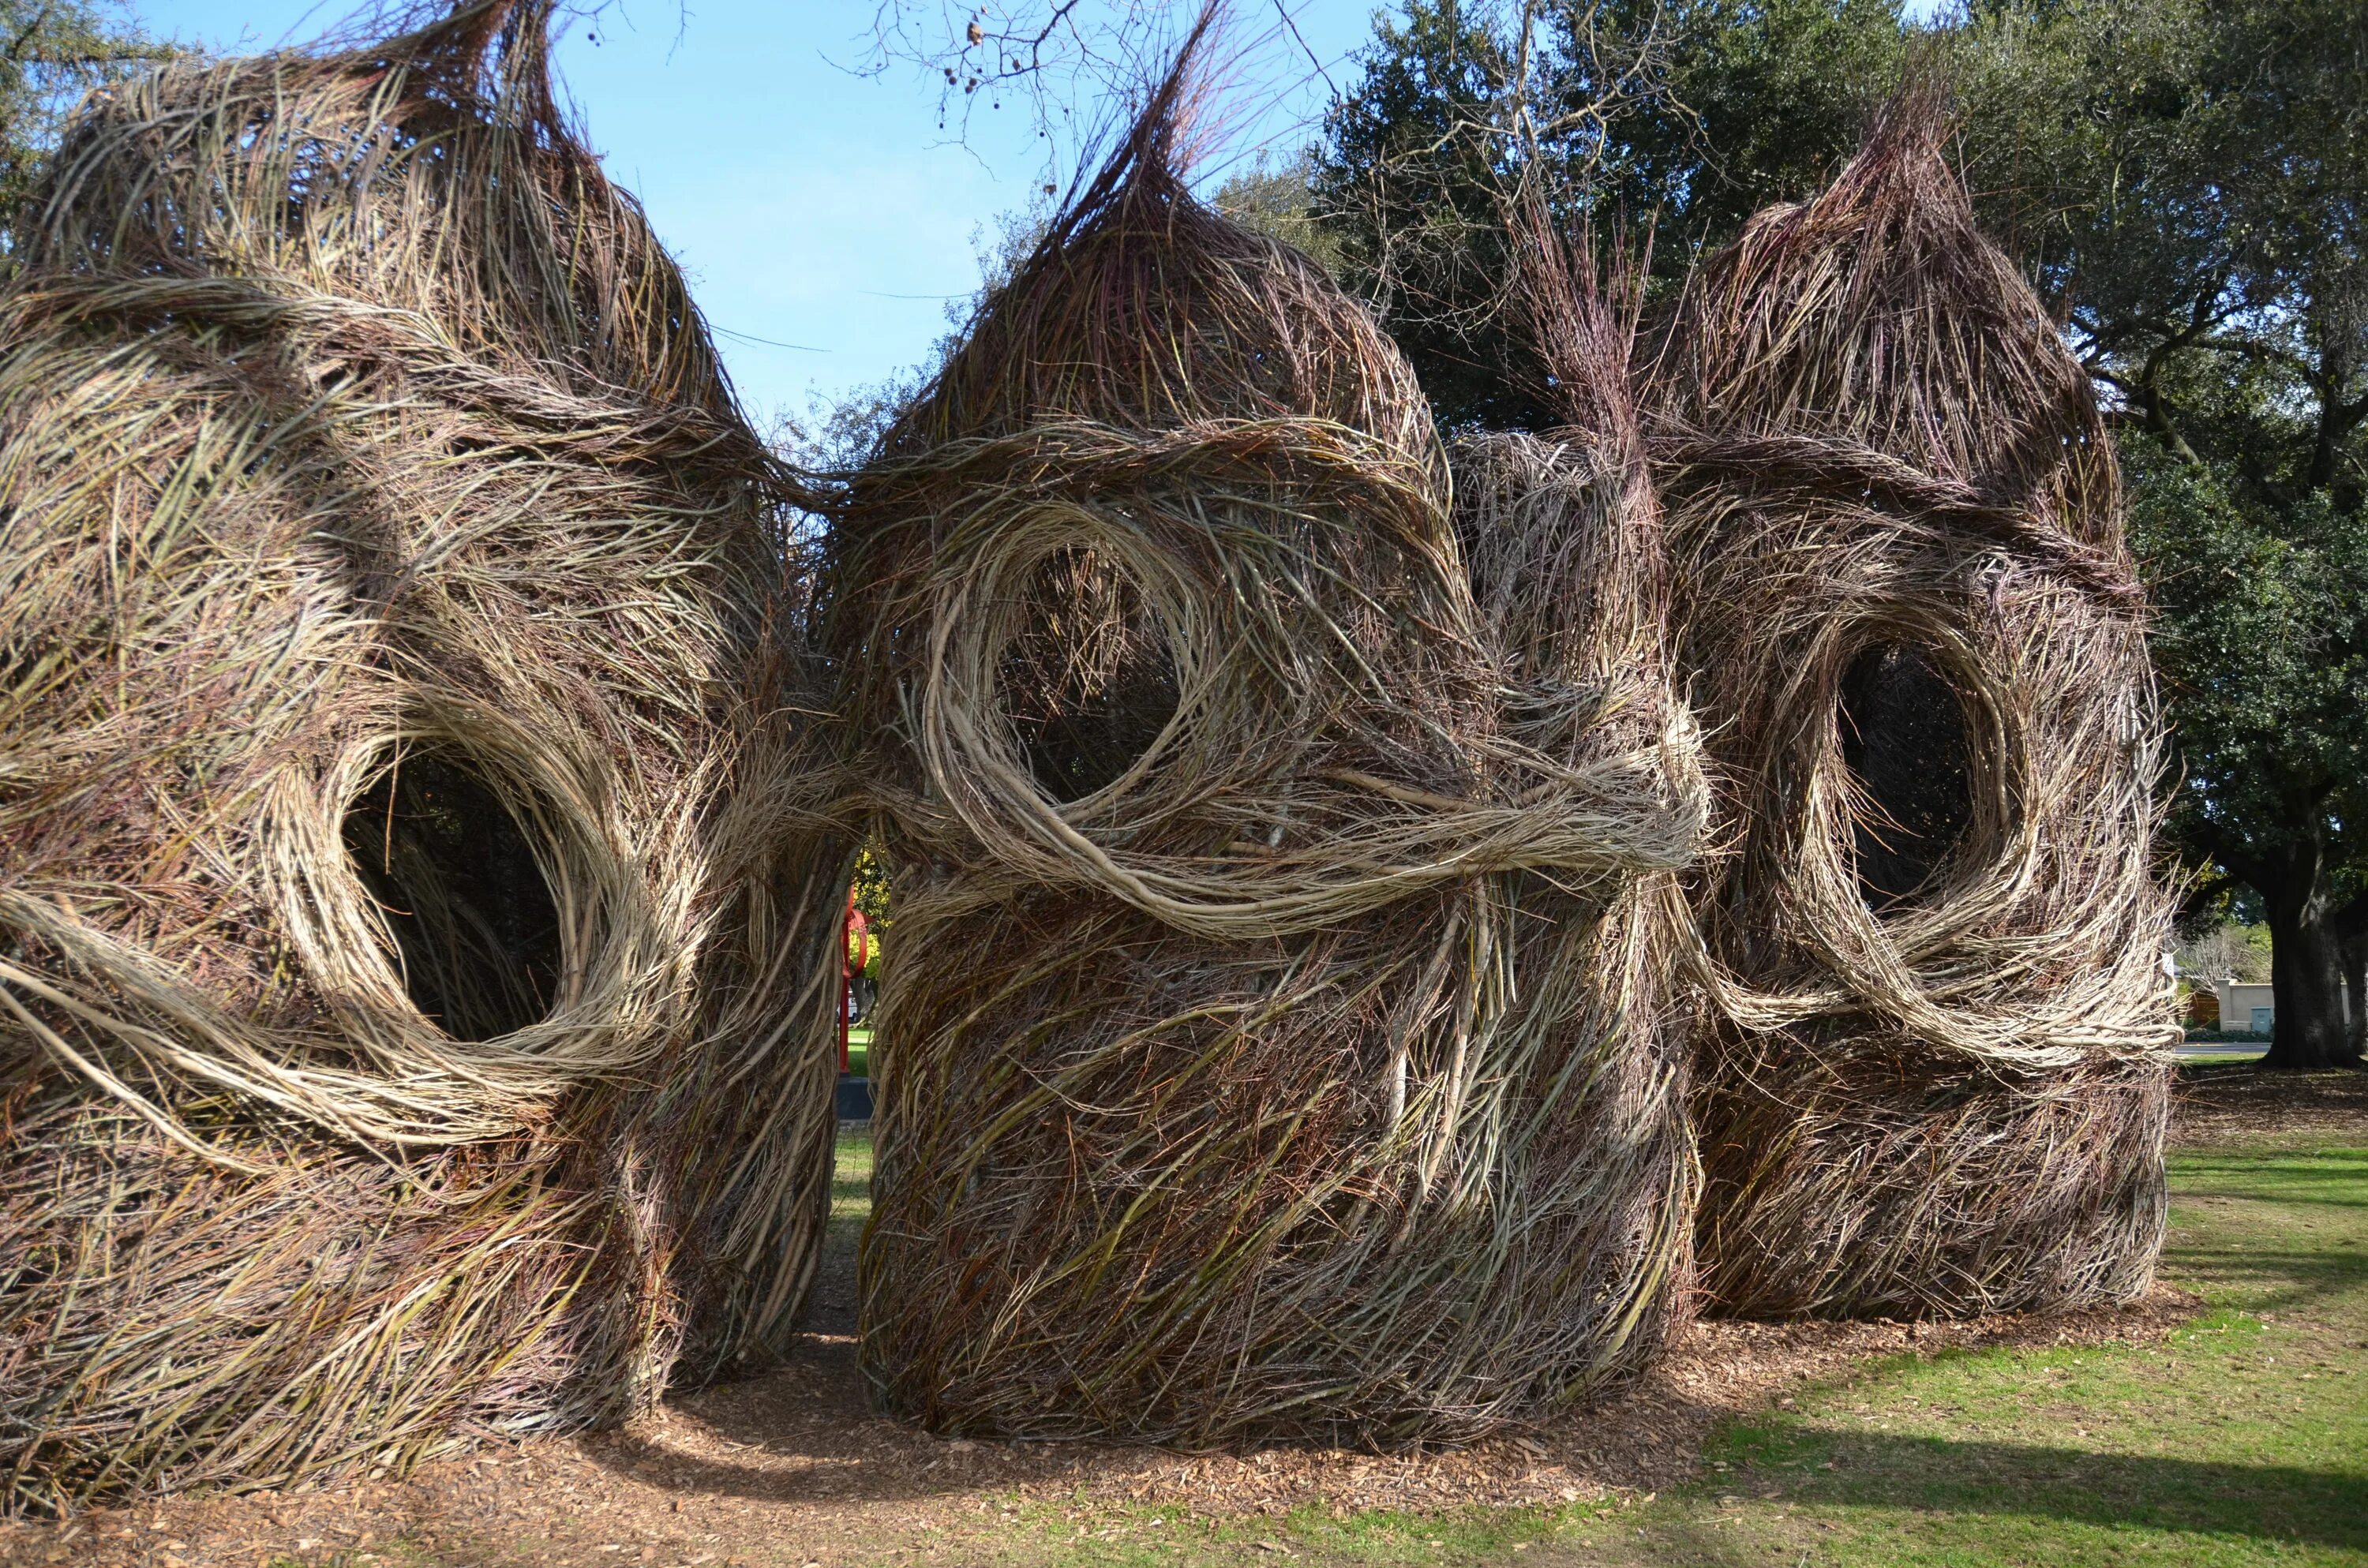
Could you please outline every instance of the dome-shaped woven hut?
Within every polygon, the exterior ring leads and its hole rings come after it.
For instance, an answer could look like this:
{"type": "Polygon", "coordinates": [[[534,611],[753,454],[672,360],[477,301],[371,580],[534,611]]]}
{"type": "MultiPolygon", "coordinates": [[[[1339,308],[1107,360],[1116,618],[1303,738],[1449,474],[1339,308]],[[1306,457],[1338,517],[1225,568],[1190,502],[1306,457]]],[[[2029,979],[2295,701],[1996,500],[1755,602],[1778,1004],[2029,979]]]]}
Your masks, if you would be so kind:
{"type": "Polygon", "coordinates": [[[399,1468],[459,1437],[613,1421],[650,1403],[686,1349],[700,1372],[779,1333],[804,1282],[827,1193],[834,846],[791,830],[791,739],[778,729],[786,598],[773,467],[741,420],[675,267],[560,120],[545,73],[543,8],[488,0],[375,46],[166,67],[85,105],[19,227],[0,318],[0,1023],[8,1131],[0,1176],[0,1457],[14,1509],[156,1485],[274,1483],[361,1459],[399,1468]]]}
{"type": "MultiPolygon", "coordinates": [[[[1650,1355],[1680,1279],[1691,1169],[1671,1058],[1645,1010],[1668,953],[1630,884],[1687,862],[1704,805],[1657,666],[1609,673],[1589,639],[1620,648],[1649,631],[1615,619],[1559,644],[1516,609],[1482,612],[1458,547],[1443,452],[1404,360],[1313,263],[1199,205],[1177,171],[1182,65],[1098,176],[1074,198],[852,487],[834,527],[830,645],[849,673],[844,710],[893,863],[898,915],[871,1056],[879,1096],[873,1216],[860,1257],[863,1366],[887,1406],[942,1431],[1211,1442],[1249,1436],[1384,1444],[1468,1437],[1587,1396],[1650,1355]],[[1488,637],[1509,621],[1553,669],[1508,674],[1488,637]],[[1554,926],[1521,902],[1531,875],[1562,890],[1554,926]]],[[[1474,523],[1502,579],[1560,569],[1560,538],[1605,522],[1587,457],[1544,449],[1483,460],[1490,484],[1521,489],[1474,523]]],[[[1629,559],[1613,548],[1570,569],[1619,574],[1629,559]]]]}
{"type": "Polygon", "coordinates": [[[1694,1103],[1707,1184],[1697,1238],[1712,1309],[1745,1314],[1953,1314],[2122,1299],[2148,1283],[2162,1225],[2170,996],[2160,969],[2169,904],[2150,863],[2158,741],[2139,594],[2123,540],[2116,467],[2088,379],[2009,261],[1984,239],[1938,142],[1946,117],[1919,95],[1894,108],[1845,174],[1811,202],[1763,211],[1691,285],[1653,373],[1656,456],[1678,568],[1679,644],[1720,790],[1731,800],[1732,849],[1695,886],[1706,1008],[1694,1103]]]}

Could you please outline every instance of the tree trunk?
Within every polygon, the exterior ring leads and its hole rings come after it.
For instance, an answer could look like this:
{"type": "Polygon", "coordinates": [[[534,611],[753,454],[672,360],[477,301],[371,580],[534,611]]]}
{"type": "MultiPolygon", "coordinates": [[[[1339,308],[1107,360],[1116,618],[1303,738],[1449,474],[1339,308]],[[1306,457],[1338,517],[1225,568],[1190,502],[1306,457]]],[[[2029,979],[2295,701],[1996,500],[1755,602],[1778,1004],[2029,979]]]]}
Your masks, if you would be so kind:
{"type": "Polygon", "coordinates": [[[2359,1057],[2346,1006],[2348,944],[2337,929],[2317,876],[2294,878],[2308,891],[2289,884],[2265,899],[2272,940],[2273,1037],[2263,1066],[2303,1071],[2351,1064],[2359,1057]]]}
{"type": "Polygon", "coordinates": [[[2347,1012],[2347,1046],[2350,1056],[2356,1059],[2368,1054],[2368,917],[2359,917],[2349,922],[2340,928],[2340,951],[2346,990],[2347,1012]]]}

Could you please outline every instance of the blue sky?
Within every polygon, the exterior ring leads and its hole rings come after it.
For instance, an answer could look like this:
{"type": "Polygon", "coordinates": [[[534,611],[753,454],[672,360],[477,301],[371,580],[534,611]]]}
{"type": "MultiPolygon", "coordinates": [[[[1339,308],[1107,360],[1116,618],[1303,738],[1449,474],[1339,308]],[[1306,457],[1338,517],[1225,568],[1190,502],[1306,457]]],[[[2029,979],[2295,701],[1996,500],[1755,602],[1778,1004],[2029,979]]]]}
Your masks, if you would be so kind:
{"type": "MultiPolygon", "coordinates": [[[[979,278],[974,238],[1000,213],[1024,208],[1045,176],[1044,150],[1020,105],[974,113],[967,145],[954,144],[938,126],[934,85],[905,66],[868,79],[846,68],[865,61],[875,0],[629,0],[566,30],[557,55],[564,86],[611,175],[641,197],[661,238],[685,267],[743,397],[758,422],[882,381],[922,360],[947,328],[946,301],[973,292],[979,278]]],[[[1284,36],[1267,7],[1246,6],[1224,119],[1229,136],[1214,169],[1268,145],[1282,153],[1305,142],[1329,92],[1315,63],[1345,84],[1347,57],[1370,37],[1376,0],[1285,0],[1299,38],[1284,36]]],[[[154,29],[219,52],[246,52],[337,28],[350,8],[343,0],[134,0],[131,8],[154,29]]]]}
{"type": "MultiPolygon", "coordinates": [[[[750,413],[758,419],[881,381],[922,360],[947,328],[946,301],[972,293],[979,278],[973,236],[1002,212],[1023,208],[1045,177],[1043,148],[1019,104],[974,114],[968,146],[951,144],[938,128],[936,91],[908,67],[866,80],[843,67],[864,61],[875,0],[690,0],[687,22],[673,0],[634,0],[602,16],[594,45],[582,21],[569,28],[558,53],[563,82],[609,172],[642,198],[660,237],[685,267],[750,413]]],[[[343,0],[133,0],[134,12],[154,29],[220,52],[249,51],[336,28],[348,10],[343,0]]],[[[1306,55],[1269,45],[1240,62],[1227,149],[1298,145],[1326,95],[1306,55]]],[[[1291,0],[1308,49],[1334,69],[1371,33],[1372,0],[1291,0]]]]}

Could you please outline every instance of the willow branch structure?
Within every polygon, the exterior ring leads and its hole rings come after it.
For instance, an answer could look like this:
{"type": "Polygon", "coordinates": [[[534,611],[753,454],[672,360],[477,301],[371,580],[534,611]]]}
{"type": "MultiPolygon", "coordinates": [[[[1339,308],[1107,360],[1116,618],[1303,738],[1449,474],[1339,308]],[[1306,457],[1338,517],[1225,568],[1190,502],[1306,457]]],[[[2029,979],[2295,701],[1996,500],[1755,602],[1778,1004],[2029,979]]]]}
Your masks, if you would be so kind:
{"type": "Polygon", "coordinates": [[[274,1484],[363,1460],[398,1469],[462,1437],[613,1422],[650,1405],[672,1372],[700,1377],[780,1337],[809,1273],[827,1197],[832,950],[844,855],[791,817],[801,778],[780,711],[790,677],[778,473],[742,420],[676,268],[561,121],[548,81],[542,9],[484,3],[374,46],[164,68],[85,105],[19,227],[0,328],[0,1038],[8,1131],[0,1176],[0,1454],[11,1511],[152,1487],[274,1484]]]}
{"type": "Polygon", "coordinates": [[[1481,449],[1486,590],[1521,602],[1483,610],[1458,541],[1445,458],[1408,367],[1313,263],[1199,206],[1177,172],[1187,68],[1181,65],[852,483],[834,528],[829,645],[848,674],[840,717],[893,863],[898,921],[873,1045],[878,1163],[859,1270],[864,1369],[885,1406],[939,1431],[1213,1442],[1292,1436],[1382,1445],[1466,1437],[1589,1397],[1645,1360],[1681,1290],[1692,1170],[1673,1059],[1654,1012],[1670,959],[1663,898],[1707,813],[1694,749],[1659,665],[1622,660],[1659,631],[1626,578],[1653,543],[1615,537],[1629,516],[1583,453],[1481,449]],[[1613,611],[1558,640],[1524,580],[1562,571],[1613,611]],[[1511,667],[1490,639],[1503,633],[1541,663],[1511,667]]]}
{"type": "Polygon", "coordinates": [[[1697,1237],[1712,1308],[1737,1314],[1958,1314],[2126,1299],[2148,1284],[2163,1223],[2170,998],[2162,970],[2169,908],[2150,860],[2159,740],[2139,594],[2122,536],[2118,476],[2089,381],[2009,260],[1984,239],[1938,144],[1938,106],[1912,99],[1892,112],[1836,185],[1807,204],[1763,211],[1691,284],[1652,373],[1654,449],[1678,565],[1679,641],[1723,796],[1731,848],[1693,887],[1706,1014],[1694,1105],[1707,1181],[1697,1237]]]}

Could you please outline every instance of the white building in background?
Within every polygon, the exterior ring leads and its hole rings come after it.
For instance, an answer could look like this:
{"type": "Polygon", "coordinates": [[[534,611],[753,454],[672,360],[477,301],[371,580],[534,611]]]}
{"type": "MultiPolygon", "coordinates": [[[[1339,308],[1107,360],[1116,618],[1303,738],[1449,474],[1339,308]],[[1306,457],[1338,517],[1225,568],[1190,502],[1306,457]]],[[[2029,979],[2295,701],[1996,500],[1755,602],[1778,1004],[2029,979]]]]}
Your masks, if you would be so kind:
{"type": "Polygon", "coordinates": [[[2246,1030],[2266,1034],[2272,1030],[2274,1015],[2273,988],[2270,983],[2242,983],[2230,978],[2216,982],[2213,988],[2220,1005],[2220,1028],[2225,1031],[2246,1030]]]}

